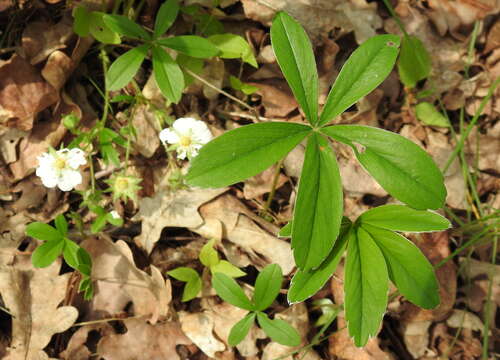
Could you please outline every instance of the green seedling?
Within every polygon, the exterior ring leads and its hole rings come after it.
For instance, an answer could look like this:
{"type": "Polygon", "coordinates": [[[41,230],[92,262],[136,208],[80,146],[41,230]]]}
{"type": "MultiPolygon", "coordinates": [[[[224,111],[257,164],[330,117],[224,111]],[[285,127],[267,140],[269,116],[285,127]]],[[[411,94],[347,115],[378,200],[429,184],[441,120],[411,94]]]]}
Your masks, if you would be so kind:
{"type": "Polygon", "coordinates": [[[237,307],[250,311],[243,318],[232,327],[228,338],[228,342],[231,346],[235,346],[241,342],[247,335],[256,318],[259,325],[266,334],[273,340],[283,345],[292,346],[298,346],[300,343],[300,336],[296,330],[286,322],[280,319],[271,319],[263,311],[269,307],[274,301],[280,292],[283,278],[281,268],[276,264],[272,264],[265,267],[259,274],[256,279],[254,293],[251,301],[246,295],[243,290],[234,279],[222,273],[214,273],[212,279],[212,286],[223,300],[237,307]]]}
{"type": "MultiPolygon", "coordinates": [[[[221,273],[233,278],[244,276],[246,273],[242,271],[237,267],[225,260],[221,260],[216,250],[214,249],[215,239],[211,239],[208,243],[204,245],[200,252],[199,257],[200,262],[211,272],[212,276],[216,273],[221,273]]],[[[202,288],[202,279],[196,270],[186,267],[179,267],[168,272],[167,274],[178,280],[186,283],[183,293],[182,300],[184,302],[190,301],[198,295],[202,288]]]]}
{"type": "Polygon", "coordinates": [[[31,237],[45,242],[34,251],[32,255],[32,262],[35,267],[40,268],[46,267],[53,263],[61,254],[68,265],[80,273],[82,277],[79,287],[79,291],[84,292],[84,298],[89,301],[93,295],[93,289],[91,279],[91,270],[92,264],[90,255],[82,248],[68,237],[68,223],[63,215],[58,215],[55,220],[55,228],[47,224],[39,222],[35,222],[28,225],[26,229],[26,234],[31,237]]]}

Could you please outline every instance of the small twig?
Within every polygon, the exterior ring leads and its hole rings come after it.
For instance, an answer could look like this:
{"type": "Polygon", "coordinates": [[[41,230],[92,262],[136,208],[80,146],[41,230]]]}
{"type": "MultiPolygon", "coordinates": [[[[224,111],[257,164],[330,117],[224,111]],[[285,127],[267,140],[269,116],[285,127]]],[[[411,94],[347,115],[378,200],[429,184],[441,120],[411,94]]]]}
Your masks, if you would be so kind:
{"type": "Polygon", "coordinates": [[[256,122],[260,122],[261,121],[258,113],[256,109],[236,97],[232,95],[212,84],[208,81],[192,71],[186,68],[182,69],[187,73],[207,86],[223,95],[236,102],[242,106],[248,109],[254,113],[256,122]]]}
{"type": "Polygon", "coordinates": [[[130,319],[134,319],[138,318],[145,317],[145,315],[135,315],[137,316],[133,316],[124,318],[114,317],[116,318],[109,318],[97,320],[82,322],[76,323],[72,325],[72,327],[90,325],[102,323],[105,323],[113,321],[124,321],[130,319]]]}

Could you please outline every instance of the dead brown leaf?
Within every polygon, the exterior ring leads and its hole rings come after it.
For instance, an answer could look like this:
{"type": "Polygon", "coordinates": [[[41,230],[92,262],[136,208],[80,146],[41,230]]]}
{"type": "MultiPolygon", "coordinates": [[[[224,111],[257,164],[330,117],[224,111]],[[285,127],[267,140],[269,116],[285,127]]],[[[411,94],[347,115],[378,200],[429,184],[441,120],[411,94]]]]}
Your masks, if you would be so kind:
{"type": "Polygon", "coordinates": [[[214,358],[217,352],[221,352],[226,349],[226,345],[215,337],[213,330],[214,330],[215,322],[213,318],[213,314],[209,312],[189,313],[183,311],[178,313],[180,323],[181,323],[182,330],[191,341],[202,351],[209,357],[214,358]]]}
{"type": "Polygon", "coordinates": [[[39,71],[18,55],[14,55],[10,60],[0,63],[0,125],[14,127],[23,131],[28,131],[32,129],[34,118],[38,113],[56,102],[59,98],[56,90],[40,76],[39,71]]]}
{"type": "Polygon", "coordinates": [[[262,104],[265,110],[265,116],[269,118],[284,118],[299,106],[286,82],[281,79],[272,78],[253,82],[249,82],[249,84],[257,87],[258,89],[256,93],[262,96],[262,104]]]}
{"type": "MultiPolygon", "coordinates": [[[[244,196],[247,200],[256,198],[260,196],[270,192],[276,170],[276,165],[273,166],[245,181],[243,191],[244,196]]],[[[285,183],[286,183],[287,179],[283,174],[279,174],[276,184],[275,188],[278,189],[285,183]]]]}
{"type": "Polygon", "coordinates": [[[153,324],[167,315],[169,310],[168,306],[171,300],[171,288],[170,281],[163,278],[157,267],[151,266],[151,276],[135,266],[132,253],[126,242],[120,240],[114,243],[105,235],[100,238],[88,238],[82,245],[91,255],[93,260],[92,269],[92,274],[97,280],[95,286],[95,294],[92,300],[92,312],[86,316],[99,318],[112,315],[123,311],[129,302],[134,303],[133,311],[135,315],[149,316],[149,321],[153,324]]]}
{"type": "Polygon", "coordinates": [[[377,5],[374,3],[368,3],[364,0],[356,0],[348,2],[337,0],[307,0],[295,1],[273,0],[242,0],[243,5],[246,16],[251,19],[262,23],[269,26],[275,12],[280,11],[285,11],[297,19],[303,25],[310,36],[316,39],[337,27],[341,28],[344,34],[353,31],[359,44],[376,34],[375,30],[382,26],[382,21],[377,12],[377,5]]]}
{"type": "Polygon", "coordinates": [[[74,64],[71,58],[68,57],[64,52],[60,51],[55,51],[49,55],[47,62],[42,70],[41,74],[48,83],[54,88],[58,91],[63,87],[71,73],[74,67],[74,64]]]}
{"type": "Polygon", "coordinates": [[[13,316],[12,321],[12,339],[8,350],[8,354],[4,359],[12,360],[23,359],[48,359],[49,357],[43,350],[54,334],[67,330],[74,322],[78,316],[78,310],[71,306],[58,307],[65,296],[68,280],[71,274],[59,275],[61,264],[60,258],[48,267],[36,269],[32,267],[30,254],[16,255],[12,263],[0,265],[0,292],[7,308],[13,316]]]}
{"type": "Polygon", "coordinates": [[[106,360],[134,360],[138,359],[163,360],[181,360],[176,350],[176,345],[186,345],[192,343],[181,330],[179,324],[174,322],[159,323],[153,326],[142,319],[130,318],[123,321],[127,330],[124,334],[109,332],[102,337],[97,346],[97,352],[106,360]]]}
{"type": "Polygon", "coordinates": [[[139,202],[139,211],[133,220],[142,221],[142,233],[133,240],[149,253],[153,250],[154,245],[160,238],[162,229],[166,227],[185,227],[194,228],[203,224],[203,219],[198,212],[198,208],[203,204],[226,191],[226,189],[202,189],[174,190],[162,188],[151,198],[142,198],[139,202]]]}
{"type": "Polygon", "coordinates": [[[138,135],[134,142],[134,146],[141,155],[149,159],[155,153],[159,146],[160,142],[158,134],[160,129],[158,129],[158,122],[151,108],[146,105],[142,104],[136,107],[132,112],[132,124],[137,132],[138,135]]]}

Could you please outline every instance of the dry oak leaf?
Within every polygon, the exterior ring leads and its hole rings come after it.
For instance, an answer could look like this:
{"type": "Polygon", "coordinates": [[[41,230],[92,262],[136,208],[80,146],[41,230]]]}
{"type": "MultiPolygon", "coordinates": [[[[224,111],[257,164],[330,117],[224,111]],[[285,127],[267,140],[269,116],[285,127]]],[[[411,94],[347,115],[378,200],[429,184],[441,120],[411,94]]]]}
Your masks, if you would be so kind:
{"type": "Polygon", "coordinates": [[[205,222],[198,212],[198,208],[203,204],[211,200],[226,191],[228,189],[202,189],[172,190],[163,188],[158,190],[154,196],[150,198],[142,198],[138,203],[139,211],[135,216],[133,220],[138,221],[142,221],[142,233],[133,240],[149,253],[153,250],[154,244],[160,239],[161,231],[166,227],[180,227],[195,228],[200,226],[205,222]]]}
{"type": "Polygon", "coordinates": [[[142,156],[149,158],[154,155],[160,144],[158,133],[160,129],[158,129],[158,122],[153,111],[150,107],[144,104],[136,106],[132,113],[133,114],[132,123],[137,133],[141,135],[135,139],[134,146],[142,156]]]}
{"type": "Polygon", "coordinates": [[[8,61],[0,62],[0,125],[14,127],[23,131],[28,131],[32,129],[34,117],[41,111],[53,104],[57,101],[59,97],[56,90],[40,76],[39,71],[28,62],[19,56],[14,54],[8,61]]]}
{"type": "Polygon", "coordinates": [[[376,30],[382,26],[382,20],[377,13],[377,5],[374,3],[368,3],[364,0],[354,0],[350,1],[336,0],[300,0],[296,1],[276,0],[242,0],[243,5],[246,16],[251,19],[269,25],[276,11],[285,11],[297,19],[304,27],[311,37],[316,38],[329,32],[335,28],[341,28],[344,33],[354,31],[358,44],[363,42],[376,34],[376,30]]]}
{"type": "Polygon", "coordinates": [[[91,255],[93,260],[92,269],[92,276],[97,280],[95,286],[95,294],[92,300],[92,310],[94,314],[111,315],[123,311],[129,302],[133,303],[133,310],[135,315],[149,316],[149,321],[153,324],[168,313],[168,306],[171,300],[171,285],[169,279],[165,280],[157,268],[151,265],[151,275],[137,268],[134,263],[132,253],[127,243],[121,240],[114,243],[105,235],[100,238],[89,238],[82,245],[91,255]]]}
{"type": "Polygon", "coordinates": [[[43,350],[50,341],[53,335],[65,331],[74,323],[78,316],[78,310],[71,306],[58,307],[65,297],[68,280],[71,274],[59,275],[61,264],[60,258],[46,268],[36,269],[32,267],[30,254],[17,255],[11,263],[0,265],[0,292],[5,304],[13,316],[11,341],[6,360],[31,359],[41,360],[50,358],[43,350]]]}
{"type": "Polygon", "coordinates": [[[181,360],[176,350],[176,345],[189,345],[191,342],[182,331],[179,324],[174,322],[159,323],[153,326],[142,319],[130,318],[122,321],[128,330],[123,334],[109,333],[102,337],[97,346],[97,351],[102,358],[106,360],[134,360],[138,359],[159,360],[181,360]]]}
{"type": "Polygon", "coordinates": [[[239,201],[233,195],[225,194],[199,208],[203,219],[202,224],[198,227],[191,227],[190,230],[208,238],[220,235],[220,227],[222,223],[223,236],[228,242],[222,243],[222,249],[229,261],[239,267],[253,265],[260,269],[271,263],[280,264],[284,274],[289,274],[295,266],[291,249],[289,243],[274,236],[270,233],[277,233],[274,226],[270,226],[262,219],[253,214],[239,201]]]}
{"type": "Polygon", "coordinates": [[[211,358],[214,358],[217,352],[225,351],[226,345],[215,336],[214,331],[215,321],[211,312],[189,313],[182,311],[178,313],[178,314],[182,329],[185,335],[204,353],[211,358]]]}

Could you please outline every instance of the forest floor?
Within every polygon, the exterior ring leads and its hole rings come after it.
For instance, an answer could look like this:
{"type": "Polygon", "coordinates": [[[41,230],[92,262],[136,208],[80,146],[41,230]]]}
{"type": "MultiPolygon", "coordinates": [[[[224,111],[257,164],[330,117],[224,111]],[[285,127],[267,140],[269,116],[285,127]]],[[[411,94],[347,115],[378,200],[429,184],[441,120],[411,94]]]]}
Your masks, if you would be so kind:
{"type": "MultiPolygon", "coordinates": [[[[297,146],[284,161],[247,180],[223,189],[191,189],[182,185],[182,176],[190,162],[178,159],[162,145],[158,133],[177,118],[193,117],[204,121],[214,136],[249,123],[274,120],[305,123],[304,117],[277,64],[270,42],[269,28],[276,11],[285,10],[305,27],[312,41],[318,67],[321,105],[325,102],[330,86],[349,55],[364,41],[378,33],[402,34],[401,29],[382,1],[299,0],[186,0],[168,35],[229,33],[239,35],[248,42],[256,64],[244,56],[214,57],[196,63],[178,104],[167,103],[152,78],[152,62],[146,58],[132,82],[120,90],[104,93],[104,70],[121,54],[138,43],[124,38],[120,45],[104,45],[90,36],[80,37],[74,33],[74,0],[0,0],[0,358],[11,359],[246,359],[494,359],[500,355],[500,266],[496,265],[500,199],[500,88],[493,83],[500,77],[500,4],[499,0],[449,1],[390,1],[408,34],[418,37],[431,56],[431,73],[412,87],[402,85],[397,66],[379,87],[337,118],[334,123],[368,125],[400,133],[425,149],[444,172],[447,195],[445,208],[438,211],[454,224],[448,231],[408,235],[434,265],[440,285],[441,303],[435,310],[422,310],[399,296],[391,298],[379,334],[363,348],[357,348],[349,336],[343,312],[316,338],[331,305],[343,303],[343,261],[327,284],[309,300],[289,306],[283,289],[269,313],[291,323],[299,332],[303,343],[294,349],[272,341],[255,324],[239,346],[229,347],[227,340],[231,328],[247,312],[222,301],[210,286],[210,275],[199,259],[199,252],[209,239],[216,239],[218,253],[247,274],[237,280],[250,290],[260,269],[273,262],[283,268],[285,290],[296,268],[288,239],[278,238],[277,233],[292,217],[296,188],[304,157],[304,145],[297,146]],[[64,120],[69,113],[77,116],[81,133],[91,132],[100,121],[125,139],[125,147],[95,137],[91,163],[82,167],[83,182],[70,192],[45,187],[35,172],[40,154],[67,146],[76,136],[64,120]],[[50,223],[59,215],[64,213],[70,224],[69,236],[91,254],[94,296],[86,301],[78,290],[80,275],[60,258],[46,268],[34,268],[30,256],[41,242],[26,235],[26,226],[35,221],[50,223]],[[80,204],[90,188],[101,191],[99,205],[107,214],[114,210],[124,222],[119,226],[104,222],[98,232],[91,229],[99,215],[80,204]],[[118,198],[106,190],[113,175],[122,171],[141,180],[136,199],[118,198]],[[185,284],[166,273],[181,266],[195,269],[201,276],[201,292],[191,301],[182,301],[185,284]],[[416,110],[421,103],[427,103],[423,113],[416,110]],[[107,155],[99,145],[113,148],[107,155]],[[105,156],[118,157],[115,163],[105,156]]],[[[358,163],[349,147],[334,143],[344,188],[344,215],[353,219],[367,209],[395,201],[358,163]]],[[[142,27],[152,30],[161,0],[125,1],[115,9],[131,15],[142,27]]],[[[80,3],[95,11],[96,1],[85,0],[80,3]]]]}

